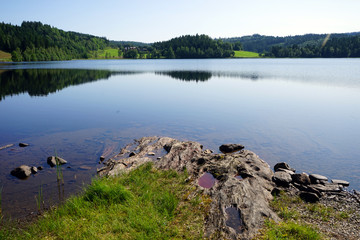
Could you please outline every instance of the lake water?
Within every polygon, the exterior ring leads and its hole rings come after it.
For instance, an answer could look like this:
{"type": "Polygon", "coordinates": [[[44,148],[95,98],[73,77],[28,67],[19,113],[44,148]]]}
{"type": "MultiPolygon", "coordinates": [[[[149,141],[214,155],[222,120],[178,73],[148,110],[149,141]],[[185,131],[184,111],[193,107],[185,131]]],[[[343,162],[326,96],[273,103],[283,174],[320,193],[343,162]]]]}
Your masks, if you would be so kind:
{"type": "Polygon", "coordinates": [[[17,219],[37,210],[37,199],[42,198],[47,206],[54,204],[79,191],[95,177],[100,155],[110,157],[135,138],[157,135],[201,142],[206,147],[218,152],[218,146],[224,143],[240,143],[256,153],[272,166],[279,161],[286,161],[299,172],[318,173],[332,178],[350,181],[350,189],[360,189],[360,59],[213,59],[209,60],[97,60],[11,64],[0,64],[0,146],[16,144],[12,147],[0,150],[0,183],[3,214],[17,219]],[[43,166],[43,170],[25,180],[20,180],[10,175],[11,170],[22,164],[33,166],[43,166]],[[46,159],[55,153],[69,162],[62,167],[64,184],[58,184],[55,169],[47,165],[46,159]],[[18,142],[30,143],[30,147],[20,148],[18,142]],[[39,195],[41,189],[43,197],[39,195]]]}

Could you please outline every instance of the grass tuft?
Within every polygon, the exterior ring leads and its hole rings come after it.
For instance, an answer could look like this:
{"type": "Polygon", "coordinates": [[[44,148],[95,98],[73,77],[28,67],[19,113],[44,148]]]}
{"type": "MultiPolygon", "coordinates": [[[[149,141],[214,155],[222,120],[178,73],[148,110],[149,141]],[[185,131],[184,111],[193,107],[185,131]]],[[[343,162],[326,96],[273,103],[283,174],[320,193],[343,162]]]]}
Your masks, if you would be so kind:
{"type": "Polygon", "coordinates": [[[188,192],[193,190],[190,184],[185,181],[188,176],[184,173],[178,173],[174,171],[161,171],[154,168],[152,164],[148,163],[126,174],[112,178],[95,179],[81,196],[73,197],[61,206],[49,212],[44,213],[42,217],[35,223],[20,229],[5,225],[0,230],[0,239],[201,239],[203,234],[203,227],[206,205],[202,201],[203,197],[198,193],[191,194],[190,200],[188,192]]]}
{"type": "Polygon", "coordinates": [[[246,51],[234,51],[235,53],[234,58],[258,58],[260,57],[259,53],[246,51]]]}

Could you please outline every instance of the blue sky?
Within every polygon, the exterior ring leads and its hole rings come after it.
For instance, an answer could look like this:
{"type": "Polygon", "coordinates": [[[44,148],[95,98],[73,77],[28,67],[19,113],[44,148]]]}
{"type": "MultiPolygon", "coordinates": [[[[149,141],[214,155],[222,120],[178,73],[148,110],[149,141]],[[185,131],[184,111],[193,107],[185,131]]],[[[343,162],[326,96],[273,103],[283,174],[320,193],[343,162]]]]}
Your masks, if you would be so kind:
{"type": "Polygon", "coordinates": [[[187,34],[206,34],[214,38],[221,37],[233,37],[249,35],[256,33],[267,35],[282,36],[310,33],[335,33],[360,31],[360,0],[246,0],[184,0],[180,1],[168,0],[143,1],[139,0],[124,1],[120,0],[71,0],[54,1],[44,0],[1,0],[1,10],[0,21],[20,25],[22,21],[39,21],[64,30],[93,34],[99,36],[104,36],[111,40],[127,40],[147,42],[161,41],[187,34]]]}

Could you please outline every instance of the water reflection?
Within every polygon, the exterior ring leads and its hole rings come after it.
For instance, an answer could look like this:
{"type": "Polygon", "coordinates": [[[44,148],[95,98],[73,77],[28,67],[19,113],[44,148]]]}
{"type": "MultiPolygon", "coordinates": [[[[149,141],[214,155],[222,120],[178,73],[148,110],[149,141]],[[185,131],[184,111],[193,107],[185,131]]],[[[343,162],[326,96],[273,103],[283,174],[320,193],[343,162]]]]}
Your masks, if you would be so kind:
{"type": "Polygon", "coordinates": [[[207,81],[212,77],[212,73],[209,71],[165,71],[161,72],[155,72],[155,74],[161,75],[165,75],[170,77],[176,79],[184,81],[190,81],[203,82],[207,81]]]}

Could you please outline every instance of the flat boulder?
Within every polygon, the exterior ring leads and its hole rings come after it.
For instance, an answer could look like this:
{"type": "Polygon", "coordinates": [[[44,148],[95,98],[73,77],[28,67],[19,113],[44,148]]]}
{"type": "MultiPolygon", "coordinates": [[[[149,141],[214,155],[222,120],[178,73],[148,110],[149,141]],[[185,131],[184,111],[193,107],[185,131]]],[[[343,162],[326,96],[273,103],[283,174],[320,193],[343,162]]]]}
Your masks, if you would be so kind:
{"type": "Polygon", "coordinates": [[[351,184],[349,182],[344,180],[332,179],[331,182],[335,184],[341,185],[345,187],[347,187],[351,184]]]}
{"type": "Polygon", "coordinates": [[[32,172],[30,166],[22,165],[18,167],[11,171],[11,175],[12,175],[20,179],[24,179],[30,176],[32,172]]]}
{"type": "Polygon", "coordinates": [[[316,174],[310,174],[309,177],[311,181],[312,184],[315,184],[324,183],[328,181],[328,178],[322,175],[316,174]]]}
{"type": "Polygon", "coordinates": [[[51,156],[47,158],[47,163],[52,167],[56,166],[57,165],[62,165],[67,163],[67,161],[62,158],[53,156],[51,156]]]}
{"type": "Polygon", "coordinates": [[[278,186],[288,187],[291,182],[292,182],[292,178],[290,174],[285,172],[275,172],[275,173],[272,179],[276,184],[278,186]]]}
{"type": "Polygon", "coordinates": [[[239,144],[224,144],[219,147],[219,149],[220,151],[225,154],[229,153],[233,153],[239,151],[240,151],[245,148],[243,145],[239,144]]]}

